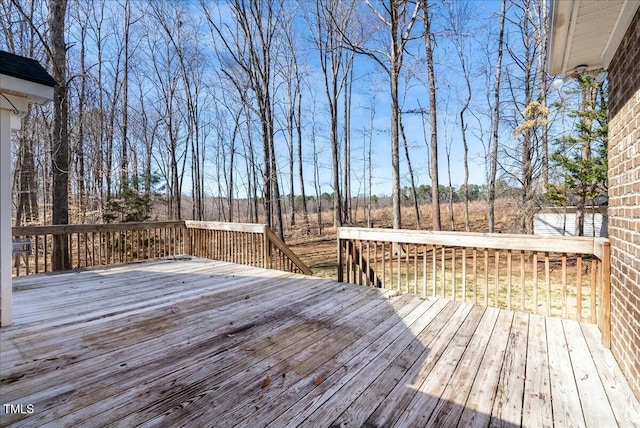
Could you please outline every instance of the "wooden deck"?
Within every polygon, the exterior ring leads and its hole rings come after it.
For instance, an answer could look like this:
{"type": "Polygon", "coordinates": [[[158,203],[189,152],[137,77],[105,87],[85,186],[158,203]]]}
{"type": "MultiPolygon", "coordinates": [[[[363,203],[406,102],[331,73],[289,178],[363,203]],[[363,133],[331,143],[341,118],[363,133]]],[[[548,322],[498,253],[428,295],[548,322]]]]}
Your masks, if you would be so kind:
{"type": "Polygon", "coordinates": [[[406,295],[395,297],[383,290],[228,263],[196,259],[153,262],[64,274],[23,277],[14,281],[15,325],[1,330],[0,380],[2,404],[20,404],[23,414],[7,413],[7,405],[0,409],[0,424],[20,426],[276,426],[342,427],[377,426],[585,426],[589,427],[640,426],[640,408],[609,352],[600,345],[599,332],[594,325],[406,295]]]}

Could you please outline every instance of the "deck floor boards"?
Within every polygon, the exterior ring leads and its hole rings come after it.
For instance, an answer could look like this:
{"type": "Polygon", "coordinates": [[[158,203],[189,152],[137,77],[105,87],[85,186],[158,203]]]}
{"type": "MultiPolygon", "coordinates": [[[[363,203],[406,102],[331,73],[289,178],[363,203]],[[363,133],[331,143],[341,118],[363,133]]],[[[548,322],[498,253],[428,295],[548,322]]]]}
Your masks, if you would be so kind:
{"type": "Polygon", "coordinates": [[[2,404],[33,404],[33,414],[8,413],[0,408],[0,426],[124,426],[315,427],[406,426],[640,426],[640,407],[609,351],[601,346],[597,326],[410,295],[288,273],[194,258],[183,258],[56,274],[27,276],[14,279],[14,325],[0,330],[0,392],[2,404]]]}

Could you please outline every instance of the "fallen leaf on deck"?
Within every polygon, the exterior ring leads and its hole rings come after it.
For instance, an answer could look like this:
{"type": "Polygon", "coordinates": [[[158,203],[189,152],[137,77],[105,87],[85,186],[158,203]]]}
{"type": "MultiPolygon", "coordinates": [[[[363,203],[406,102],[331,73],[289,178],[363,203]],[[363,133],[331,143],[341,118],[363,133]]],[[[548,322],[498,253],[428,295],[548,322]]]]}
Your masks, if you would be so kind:
{"type": "Polygon", "coordinates": [[[316,386],[318,386],[322,384],[323,382],[323,380],[321,376],[317,376],[314,381],[315,381],[316,386]]]}
{"type": "Polygon", "coordinates": [[[265,388],[269,386],[271,381],[269,377],[268,376],[262,380],[261,388],[265,388]]]}

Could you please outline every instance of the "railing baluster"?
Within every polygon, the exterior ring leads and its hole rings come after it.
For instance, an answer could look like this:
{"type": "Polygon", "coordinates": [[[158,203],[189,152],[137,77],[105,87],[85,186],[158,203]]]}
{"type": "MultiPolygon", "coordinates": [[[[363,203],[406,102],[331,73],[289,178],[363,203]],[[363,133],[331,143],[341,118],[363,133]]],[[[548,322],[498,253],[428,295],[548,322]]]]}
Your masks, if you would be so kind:
{"type": "MultiPolygon", "coordinates": [[[[525,311],[526,306],[525,273],[525,253],[522,249],[520,252],[520,278],[521,300],[521,311],[525,311]]],[[[534,261],[534,275],[537,275],[537,269],[534,261]]]]}
{"type": "MultiPolygon", "coordinates": [[[[535,314],[538,314],[538,253],[534,251],[533,256],[533,305],[534,307],[532,312],[535,314]]],[[[523,306],[523,312],[524,310],[524,304],[523,306]]],[[[524,294],[524,287],[523,292],[524,294]]]]}
{"type": "Polygon", "coordinates": [[[597,314],[596,305],[596,266],[597,260],[594,258],[592,258],[591,263],[591,321],[592,323],[596,323],[597,319],[596,312],[597,314]]]}
{"type": "Polygon", "coordinates": [[[438,270],[437,267],[437,260],[436,247],[435,245],[431,245],[432,257],[432,288],[433,286],[432,293],[432,297],[435,297],[437,293],[436,289],[437,285],[437,274],[438,270]]]}
{"type": "Polygon", "coordinates": [[[417,244],[414,244],[414,259],[413,257],[414,263],[414,271],[413,275],[414,281],[414,294],[418,294],[418,269],[417,265],[418,253],[418,248],[417,244]]]}
{"type": "Polygon", "coordinates": [[[40,237],[36,235],[34,236],[35,246],[35,273],[38,274],[39,272],[39,249],[40,237]]]}
{"type": "Polygon", "coordinates": [[[400,244],[396,242],[395,246],[395,250],[397,257],[397,291],[400,292],[401,290],[401,264],[402,248],[400,244]]]}
{"type": "Polygon", "coordinates": [[[567,317],[567,308],[568,304],[567,297],[568,299],[567,292],[567,254],[563,252],[562,256],[562,307],[562,317],[565,318],[567,317]]]}
{"type": "Polygon", "coordinates": [[[427,244],[423,245],[423,295],[426,296],[427,294],[427,244]]]}
{"type": "Polygon", "coordinates": [[[488,306],[489,275],[488,271],[489,269],[488,265],[489,259],[488,261],[489,257],[488,249],[485,248],[484,251],[484,306],[488,306]]]}
{"type": "Polygon", "coordinates": [[[452,300],[456,301],[456,249],[454,246],[452,249],[452,300]]]}
{"type": "Polygon", "coordinates": [[[550,275],[550,261],[549,252],[545,252],[545,279],[547,298],[547,316],[550,316],[551,312],[551,298],[550,275]]]}
{"type": "Polygon", "coordinates": [[[474,304],[478,305],[477,304],[477,252],[477,248],[473,248],[473,284],[474,304]]]}
{"type": "Polygon", "coordinates": [[[359,285],[363,285],[363,273],[364,269],[363,264],[363,241],[359,239],[358,244],[358,283],[359,285]]]}
{"type": "Polygon", "coordinates": [[[406,276],[405,281],[407,292],[407,293],[411,292],[409,290],[410,284],[409,286],[410,281],[409,277],[410,269],[410,246],[408,245],[406,246],[405,259],[405,266],[406,276]]]}
{"type": "Polygon", "coordinates": [[[461,273],[462,277],[462,301],[466,303],[467,297],[467,271],[466,273],[467,258],[466,247],[463,247],[462,250],[462,267],[461,265],[462,271],[461,273]]]}
{"type": "Polygon", "coordinates": [[[494,285],[495,289],[494,294],[494,304],[497,309],[499,306],[499,273],[500,255],[500,251],[496,249],[495,254],[495,261],[494,276],[494,280],[495,284],[494,285]]]}
{"type": "Polygon", "coordinates": [[[445,265],[446,259],[446,247],[442,245],[441,250],[441,284],[442,292],[441,297],[445,299],[446,277],[446,269],[445,265]]]}
{"type": "Polygon", "coordinates": [[[507,253],[507,307],[508,310],[511,310],[512,304],[512,254],[511,250],[508,250],[507,253]]]}
{"type": "Polygon", "coordinates": [[[577,321],[582,322],[582,256],[578,253],[576,264],[576,286],[577,290],[576,303],[576,317],[577,321]]]}

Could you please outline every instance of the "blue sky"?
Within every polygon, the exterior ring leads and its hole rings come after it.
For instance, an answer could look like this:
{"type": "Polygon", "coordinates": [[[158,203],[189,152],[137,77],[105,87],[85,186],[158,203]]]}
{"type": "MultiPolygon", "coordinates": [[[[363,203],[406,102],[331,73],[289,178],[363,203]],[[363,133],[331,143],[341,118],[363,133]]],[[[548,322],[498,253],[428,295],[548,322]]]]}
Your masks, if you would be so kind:
{"type": "MultiPolygon", "coordinates": [[[[372,192],[379,195],[391,193],[390,102],[388,77],[374,61],[363,56],[356,56],[351,118],[353,191],[356,192],[363,175],[363,149],[367,142],[364,134],[369,132],[371,98],[375,93],[375,115],[372,151],[373,177],[372,192]]],[[[463,153],[459,120],[459,109],[466,92],[460,69],[460,63],[453,45],[445,37],[440,37],[435,47],[436,75],[438,91],[439,184],[448,184],[448,173],[445,146],[450,146],[451,178],[452,184],[457,187],[464,183],[463,153]]],[[[479,70],[487,60],[486,56],[481,60],[472,57],[472,49],[479,51],[481,45],[490,43],[487,38],[492,36],[489,25],[493,12],[499,12],[500,1],[470,2],[473,19],[468,25],[467,34],[475,34],[465,41],[474,86],[473,91],[472,107],[478,111],[487,109],[485,84],[479,70]]],[[[419,56],[406,55],[405,69],[418,70],[410,80],[402,79],[400,96],[404,111],[430,108],[423,57],[424,46],[417,41],[408,47],[419,56]]],[[[430,184],[429,171],[429,153],[425,137],[429,135],[428,115],[425,115],[426,131],[420,114],[407,114],[403,118],[410,151],[410,156],[417,184],[430,184]]],[[[469,152],[469,183],[481,184],[485,183],[485,163],[484,148],[480,139],[476,138],[480,132],[477,119],[467,112],[469,152]]],[[[330,191],[330,173],[331,161],[328,146],[328,121],[316,116],[324,149],[324,160],[323,187],[330,191]]],[[[315,60],[315,56],[311,56],[310,67],[315,67],[313,81],[317,82],[318,101],[324,102],[324,89],[321,84],[322,76],[315,60]]],[[[410,185],[404,151],[401,147],[401,176],[403,185],[410,185]]],[[[443,17],[436,17],[435,31],[446,31],[443,17]]],[[[484,131],[488,132],[490,126],[487,120],[476,114],[483,123],[484,131]]],[[[311,165],[307,165],[308,177],[312,176],[311,165]]],[[[413,34],[419,34],[420,29],[416,27],[413,34]]],[[[323,111],[327,106],[320,106],[318,110],[323,111]]]]}

